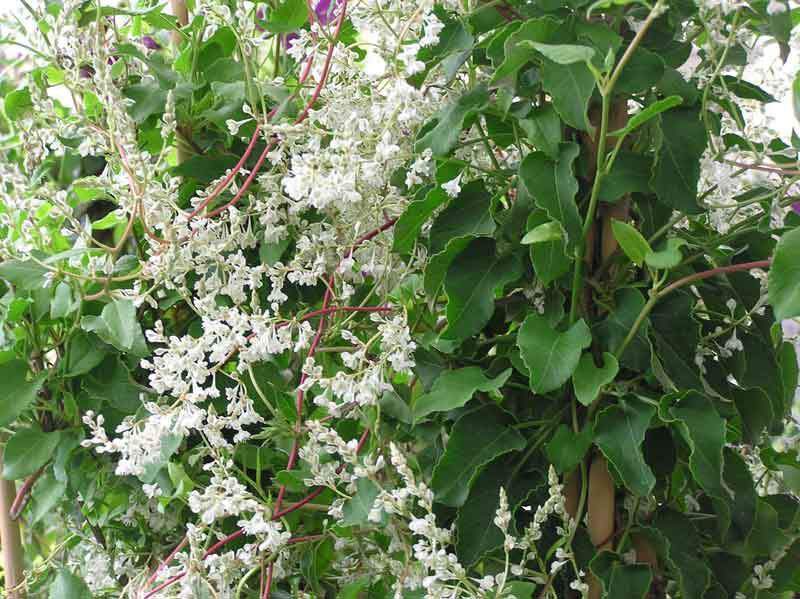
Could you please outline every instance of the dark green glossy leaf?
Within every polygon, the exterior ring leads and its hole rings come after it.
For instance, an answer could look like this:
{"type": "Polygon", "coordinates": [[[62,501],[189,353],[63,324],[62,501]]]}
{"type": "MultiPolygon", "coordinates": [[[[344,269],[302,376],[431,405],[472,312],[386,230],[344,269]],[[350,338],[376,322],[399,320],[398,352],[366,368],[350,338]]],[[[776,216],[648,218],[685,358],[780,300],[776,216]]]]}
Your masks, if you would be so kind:
{"type": "Polygon", "coordinates": [[[591,446],[593,439],[593,430],[590,424],[577,434],[565,424],[560,424],[551,440],[546,444],[546,452],[548,459],[559,473],[567,473],[573,470],[582,460],[591,446]]]}
{"type": "Polygon", "coordinates": [[[562,139],[561,122],[551,103],[534,108],[525,119],[519,119],[519,125],[536,148],[545,153],[551,160],[558,160],[559,146],[562,139]]]}
{"type": "Polygon", "coordinates": [[[580,320],[563,333],[553,329],[546,318],[534,312],[528,315],[518,333],[517,342],[522,358],[530,373],[530,388],[538,393],[545,393],[557,389],[569,380],[577,366],[583,349],[591,344],[591,334],[584,321],[580,320]]]}
{"type": "Polygon", "coordinates": [[[444,340],[461,341],[479,332],[486,324],[494,312],[495,291],[520,277],[522,273],[522,262],[516,254],[503,256],[497,255],[493,239],[478,238],[453,260],[447,272],[444,288],[448,299],[446,311],[448,325],[441,335],[444,340]]]}
{"type": "Polygon", "coordinates": [[[42,373],[37,376],[28,378],[28,366],[24,360],[12,360],[0,365],[0,426],[5,426],[11,423],[27,408],[34,403],[46,377],[46,373],[42,373]]]}
{"type": "Polygon", "coordinates": [[[6,444],[3,455],[3,478],[10,480],[17,480],[22,479],[32,474],[50,459],[61,438],[60,433],[56,432],[45,433],[38,427],[18,429],[11,437],[6,444]]]}
{"type": "Polygon", "coordinates": [[[631,492],[639,496],[646,496],[651,492],[655,484],[655,477],[644,459],[641,446],[653,415],[655,415],[655,407],[629,396],[602,410],[597,416],[595,426],[595,442],[631,492]]]}
{"type": "Polygon", "coordinates": [[[492,405],[488,405],[463,416],[454,424],[444,453],[434,469],[431,484],[437,502],[456,507],[463,505],[467,498],[472,482],[485,464],[506,453],[524,448],[525,440],[519,432],[512,427],[514,421],[507,413],[492,405]]]}
{"type": "Polygon", "coordinates": [[[415,143],[415,151],[420,152],[428,148],[432,151],[434,156],[445,156],[455,147],[467,117],[480,111],[487,105],[489,97],[486,87],[479,86],[463,95],[457,100],[442,110],[438,116],[436,125],[415,143]]]}
{"type": "Polygon", "coordinates": [[[558,222],[563,228],[570,246],[574,246],[581,237],[582,225],[575,200],[575,196],[578,190],[578,184],[572,170],[572,165],[579,153],[579,145],[572,143],[562,143],[559,147],[559,160],[554,162],[541,152],[534,152],[527,155],[520,165],[519,172],[520,180],[525,189],[533,198],[536,205],[547,212],[551,219],[558,222]]]}
{"type": "Polygon", "coordinates": [[[545,90],[551,96],[554,107],[564,122],[577,129],[585,131],[592,131],[587,116],[587,112],[589,101],[595,88],[595,78],[585,63],[577,63],[566,65],[561,65],[546,59],[541,70],[542,83],[545,90]]]}
{"type": "Polygon", "coordinates": [[[719,498],[729,498],[729,491],[723,486],[722,477],[723,457],[722,453],[725,442],[725,422],[714,407],[709,398],[699,392],[689,391],[668,411],[680,424],[679,429],[690,449],[689,467],[696,481],[709,495],[719,498]]]}
{"type": "Polygon", "coordinates": [[[689,214],[701,212],[697,201],[697,188],[700,172],[700,160],[705,150],[707,142],[705,126],[700,119],[698,110],[693,108],[679,108],[660,114],[662,138],[657,154],[651,185],[660,201],[676,210],[689,214]]]}
{"type": "Polygon", "coordinates": [[[422,227],[436,209],[448,201],[448,196],[441,188],[437,187],[426,192],[422,198],[412,202],[394,226],[393,251],[403,254],[410,253],[422,227]]]}

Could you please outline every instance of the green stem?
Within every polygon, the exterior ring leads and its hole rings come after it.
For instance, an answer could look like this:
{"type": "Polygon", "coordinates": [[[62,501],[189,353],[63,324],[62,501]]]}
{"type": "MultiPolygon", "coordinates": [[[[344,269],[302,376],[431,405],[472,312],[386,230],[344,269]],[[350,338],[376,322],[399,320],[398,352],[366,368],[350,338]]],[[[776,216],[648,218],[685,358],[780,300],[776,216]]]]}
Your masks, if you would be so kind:
{"type": "Polygon", "coordinates": [[[583,263],[585,254],[587,238],[595,218],[599,196],[600,187],[604,176],[608,173],[609,167],[606,160],[606,152],[609,116],[611,105],[611,100],[614,88],[625,67],[630,60],[656,18],[661,14],[664,4],[663,0],[659,0],[650,12],[639,30],[625,51],[605,85],[601,85],[601,93],[602,101],[599,139],[597,139],[596,171],[588,207],[582,230],[582,234],[575,250],[575,264],[573,276],[569,323],[573,324],[577,319],[579,298],[583,283],[583,263]]]}

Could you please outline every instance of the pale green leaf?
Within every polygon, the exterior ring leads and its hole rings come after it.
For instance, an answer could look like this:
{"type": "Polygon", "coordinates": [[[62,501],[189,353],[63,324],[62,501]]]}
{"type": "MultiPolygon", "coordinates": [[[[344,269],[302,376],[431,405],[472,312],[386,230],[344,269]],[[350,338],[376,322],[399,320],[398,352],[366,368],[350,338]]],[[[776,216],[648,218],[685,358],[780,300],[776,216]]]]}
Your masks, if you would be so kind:
{"type": "Polygon", "coordinates": [[[477,392],[486,392],[497,391],[508,379],[511,373],[511,369],[507,369],[494,378],[487,378],[480,368],[473,366],[460,369],[445,371],[436,379],[430,391],[416,399],[413,408],[414,421],[418,422],[431,413],[451,410],[465,405],[473,396],[477,392]]]}
{"type": "Polygon", "coordinates": [[[615,238],[624,252],[637,266],[641,266],[644,262],[646,256],[652,251],[648,243],[639,232],[639,231],[629,224],[612,218],[611,224],[613,233],[615,238]]]}
{"type": "Polygon", "coordinates": [[[534,41],[525,40],[520,43],[524,46],[533,48],[548,59],[560,65],[568,65],[580,62],[590,63],[595,54],[595,49],[587,46],[567,44],[546,44],[534,41]]]}
{"type": "Polygon", "coordinates": [[[563,235],[561,226],[555,222],[549,222],[537,226],[525,235],[520,242],[521,244],[526,245],[551,241],[563,240],[563,235]]]}
{"type": "Polygon", "coordinates": [[[768,297],[774,311],[776,320],[781,320],[800,316],[800,228],[795,228],[783,234],[776,247],[768,279],[768,297]]]}

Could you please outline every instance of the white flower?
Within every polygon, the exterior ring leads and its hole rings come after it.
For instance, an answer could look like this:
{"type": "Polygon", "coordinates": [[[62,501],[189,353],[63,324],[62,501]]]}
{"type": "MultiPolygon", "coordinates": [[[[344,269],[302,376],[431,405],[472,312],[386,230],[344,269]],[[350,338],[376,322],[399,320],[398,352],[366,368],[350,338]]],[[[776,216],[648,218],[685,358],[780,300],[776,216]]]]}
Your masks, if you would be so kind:
{"type": "Polygon", "coordinates": [[[447,182],[442,184],[441,187],[449,197],[454,198],[458,196],[462,189],[460,183],[463,172],[456,177],[447,182]]]}
{"type": "Polygon", "coordinates": [[[788,10],[788,6],[785,0],[770,0],[767,6],[766,10],[768,15],[773,16],[784,12],[788,10]]]}

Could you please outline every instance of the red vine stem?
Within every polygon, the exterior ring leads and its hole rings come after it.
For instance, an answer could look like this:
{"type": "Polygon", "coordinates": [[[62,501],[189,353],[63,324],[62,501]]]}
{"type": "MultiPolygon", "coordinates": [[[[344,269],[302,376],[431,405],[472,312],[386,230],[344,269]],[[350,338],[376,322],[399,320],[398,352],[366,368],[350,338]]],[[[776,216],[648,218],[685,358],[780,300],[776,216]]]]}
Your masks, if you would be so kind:
{"type": "Polygon", "coordinates": [[[771,265],[772,259],[765,259],[767,260],[756,261],[725,266],[715,268],[695,273],[679,279],[668,286],[658,293],[658,297],[662,297],[676,289],[696,281],[731,272],[735,272],[760,268],[767,268],[771,265]]]}
{"type": "Polygon", "coordinates": [[[38,470],[28,477],[18,491],[9,509],[9,515],[12,520],[16,520],[19,516],[26,506],[30,498],[30,492],[33,486],[43,473],[46,467],[42,466],[38,470]]]}
{"type": "MultiPolygon", "coordinates": [[[[312,95],[306,104],[302,112],[294,121],[295,125],[302,123],[308,116],[311,108],[319,97],[327,81],[331,66],[336,43],[340,35],[341,29],[346,15],[348,0],[342,0],[342,11],[338,19],[326,56],[321,75],[312,95]]],[[[247,190],[261,167],[268,154],[272,149],[276,142],[270,142],[259,157],[252,171],[237,194],[229,202],[207,214],[208,218],[212,218],[220,214],[232,206],[236,204],[247,190]]]]}

